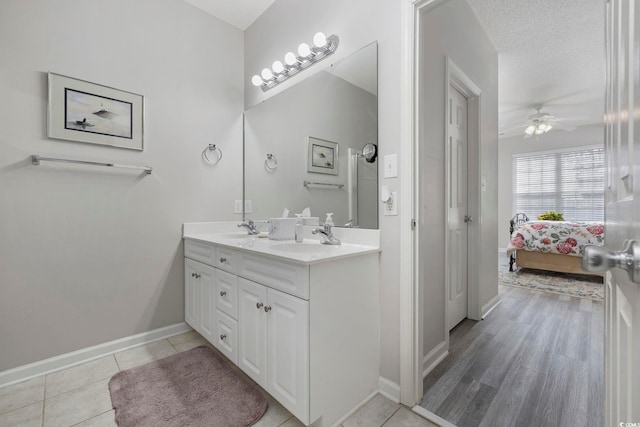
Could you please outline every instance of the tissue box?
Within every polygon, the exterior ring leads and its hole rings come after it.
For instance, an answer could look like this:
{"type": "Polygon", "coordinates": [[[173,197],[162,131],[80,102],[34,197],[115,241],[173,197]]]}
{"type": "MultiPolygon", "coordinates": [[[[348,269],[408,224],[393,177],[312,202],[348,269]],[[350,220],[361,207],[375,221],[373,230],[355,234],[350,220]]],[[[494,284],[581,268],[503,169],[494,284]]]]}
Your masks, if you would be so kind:
{"type": "Polygon", "coordinates": [[[319,217],[302,217],[302,219],[303,225],[314,226],[318,226],[319,224],[319,217]]]}
{"type": "Polygon", "coordinates": [[[269,221],[269,240],[291,240],[295,239],[295,232],[296,218],[271,218],[269,221]]]}

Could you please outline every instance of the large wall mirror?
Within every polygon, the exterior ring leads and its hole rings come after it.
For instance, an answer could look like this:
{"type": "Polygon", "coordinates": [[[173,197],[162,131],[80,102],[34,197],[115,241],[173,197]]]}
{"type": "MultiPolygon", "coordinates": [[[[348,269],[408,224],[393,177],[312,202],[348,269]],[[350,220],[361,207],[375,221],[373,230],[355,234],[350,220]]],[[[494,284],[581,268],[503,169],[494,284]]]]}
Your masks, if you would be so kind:
{"type": "Polygon", "coordinates": [[[244,198],[252,202],[252,212],[244,214],[247,219],[260,220],[281,216],[285,207],[293,214],[310,206],[312,216],[324,221],[327,212],[333,212],[334,225],[374,229],[378,228],[378,160],[376,156],[378,138],[377,65],[377,44],[373,43],[347,57],[335,62],[323,70],[279,93],[245,112],[244,153],[244,198]]]}

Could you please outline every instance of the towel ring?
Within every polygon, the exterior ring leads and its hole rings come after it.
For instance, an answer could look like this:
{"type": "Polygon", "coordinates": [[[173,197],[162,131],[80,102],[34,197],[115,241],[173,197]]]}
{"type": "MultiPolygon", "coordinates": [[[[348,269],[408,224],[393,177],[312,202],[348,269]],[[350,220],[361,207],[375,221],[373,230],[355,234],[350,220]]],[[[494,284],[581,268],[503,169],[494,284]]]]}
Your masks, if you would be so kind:
{"type": "Polygon", "coordinates": [[[278,161],[275,155],[268,153],[266,156],[264,164],[267,171],[272,172],[276,170],[278,166],[278,161]]]}
{"type": "Polygon", "coordinates": [[[203,150],[202,155],[203,159],[209,164],[213,165],[217,165],[219,163],[223,156],[221,149],[214,144],[210,144],[203,150]],[[209,152],[216,152],[217,154],[217,159],[213,160],[209,157],[209,152]]]}

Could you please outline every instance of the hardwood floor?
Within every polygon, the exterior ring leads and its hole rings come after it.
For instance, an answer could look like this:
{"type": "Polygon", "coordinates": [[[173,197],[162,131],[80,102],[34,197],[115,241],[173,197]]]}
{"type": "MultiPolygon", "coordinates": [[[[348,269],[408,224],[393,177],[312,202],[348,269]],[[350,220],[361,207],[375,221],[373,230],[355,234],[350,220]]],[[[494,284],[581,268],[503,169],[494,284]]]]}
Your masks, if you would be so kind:
{"type": "Polygon", "coordinates": [[[602,426],[604,422],[604,322],[603,303],[500,285],[501,303],[483,321],[477,322],[466,319],[450,332],[450,355],[424,378],[424,395],[421,406],[460,427],[473,426],[602,426]]]}

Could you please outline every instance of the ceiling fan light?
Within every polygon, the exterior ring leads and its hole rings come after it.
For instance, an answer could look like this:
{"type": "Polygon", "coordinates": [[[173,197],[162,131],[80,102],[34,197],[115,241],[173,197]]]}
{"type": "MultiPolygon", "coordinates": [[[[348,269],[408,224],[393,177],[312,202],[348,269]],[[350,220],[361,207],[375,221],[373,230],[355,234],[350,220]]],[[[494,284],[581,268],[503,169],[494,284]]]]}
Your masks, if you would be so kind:
{"type": "Polygon", "coordinates": [[[529,125],[525,130],[525,134],[530,135],[532,135],[536,129],[534,125],[529,125]]]}
{"type": "Polygon", "coordinates": [[[545,133],[549,131],[553,128],[553,126],[549,124],[546,124],[545,127],[545,131],[544,131],[545,133]]]}

